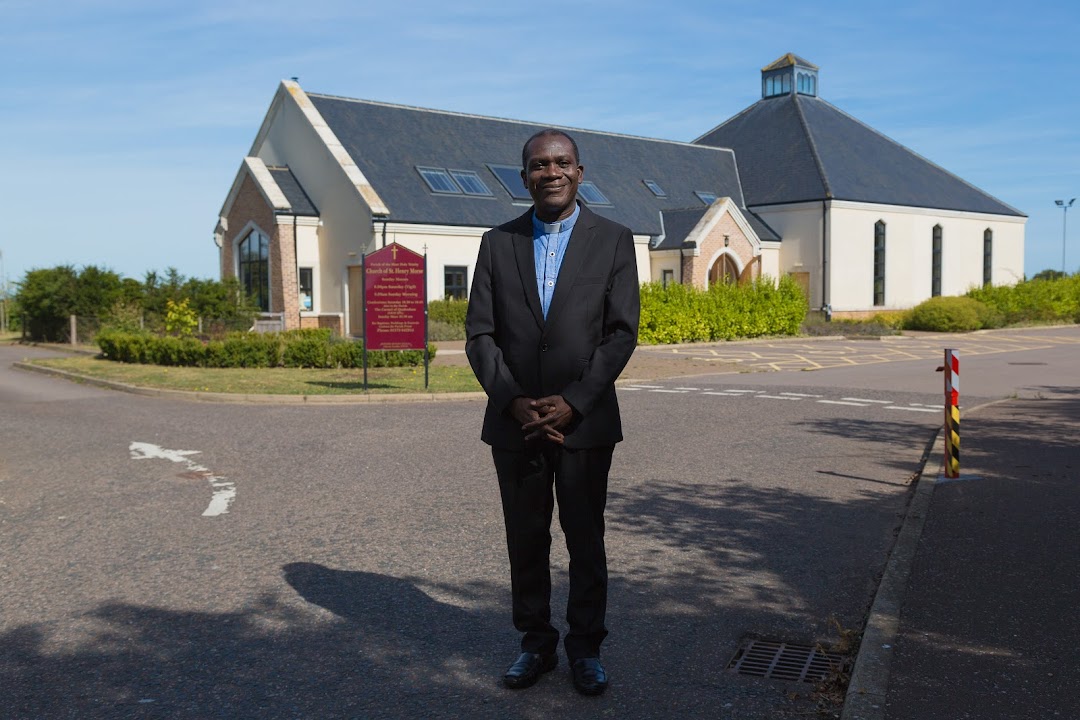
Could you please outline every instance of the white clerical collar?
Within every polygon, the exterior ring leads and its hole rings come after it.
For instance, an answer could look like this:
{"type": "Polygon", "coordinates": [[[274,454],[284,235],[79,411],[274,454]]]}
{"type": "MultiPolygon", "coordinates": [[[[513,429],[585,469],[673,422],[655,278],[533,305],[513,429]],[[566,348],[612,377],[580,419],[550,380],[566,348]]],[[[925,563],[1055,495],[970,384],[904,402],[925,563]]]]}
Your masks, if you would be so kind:
{"type": "Polygon", "coordinates": [[[580,206],[575,204],[574,212],[568,217],[560,221],[549,223],[543,221],[534,214],[533,219],[535,229],[546,235],[555,235],[565,230],[572,230],[580,214],[580,206]]]}

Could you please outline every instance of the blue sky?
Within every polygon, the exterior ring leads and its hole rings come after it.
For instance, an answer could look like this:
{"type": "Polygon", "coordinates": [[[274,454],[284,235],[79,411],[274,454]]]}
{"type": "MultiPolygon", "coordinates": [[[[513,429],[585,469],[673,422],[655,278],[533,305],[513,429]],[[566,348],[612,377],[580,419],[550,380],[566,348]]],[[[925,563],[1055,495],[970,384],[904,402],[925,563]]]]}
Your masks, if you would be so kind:
{"type": "MultiPolygon", "coordinates": [[[[15,282],[32,267],[97,264],[134,278],[171,266],[193,277],[217,277],[217,251],[211,239],[218,212],[281,79],[296,76],[308,91],[686,141],[692,140],[760,98],[759,69],[789,50],[821,66],[821,97],[1027,214],[1026,273],[1061,267],[1063,214],[1053,200],[1080,196],[1080,95],[1078,87],[1080,13],[1063,2],[769,2],[587,2],[383,2],[202,0],[0,0],[0,59],[5,69],[0,105],[4,166],[0,187],[6,217],[0,243],[6,279],[15,282]]],[[[1071,213],[1067,267],[1080,269],[1080,202],[1071,213]]]]}

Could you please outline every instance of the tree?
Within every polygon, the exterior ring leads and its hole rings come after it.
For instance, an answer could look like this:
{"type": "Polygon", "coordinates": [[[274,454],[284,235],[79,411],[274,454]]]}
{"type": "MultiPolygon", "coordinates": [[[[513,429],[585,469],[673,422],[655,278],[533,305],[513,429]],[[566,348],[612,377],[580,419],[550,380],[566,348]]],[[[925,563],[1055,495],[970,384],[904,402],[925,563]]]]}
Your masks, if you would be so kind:
{"type": "Polygon", "coordinates": [[[72,266],[65,265],[49,269],[37,269],[28,271],[19,286],[16,300],[26,320],[26,330],[31,340],[38,341],[62,341],[67,338],[69,316],[74,313],[77,300],[78,275],[72,266]]]}

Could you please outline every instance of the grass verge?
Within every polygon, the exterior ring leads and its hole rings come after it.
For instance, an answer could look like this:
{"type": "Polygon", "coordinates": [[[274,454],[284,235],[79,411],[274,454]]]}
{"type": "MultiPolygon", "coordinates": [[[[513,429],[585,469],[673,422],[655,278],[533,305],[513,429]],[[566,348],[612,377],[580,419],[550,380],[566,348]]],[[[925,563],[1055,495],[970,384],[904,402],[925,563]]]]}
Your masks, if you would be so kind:
{"type": "MultiPolygon", "coordinates": [[[[143,387],[196,392],[286,395],[340,395],[363,394],[363,371],[356,369],[343,370],[282,368],[262,369],[173,367],[127,364],[93,357],[65,357],[33,360],[31,364],[55,368],[85,376],[143,387]]],[[[470,368],[431,366],[429,376],[429,387],[424,388],[424,368],[370,368],[368,372],[368,392],[372,394],[405,393],[447,393],[481,391],[470,368]]]]}

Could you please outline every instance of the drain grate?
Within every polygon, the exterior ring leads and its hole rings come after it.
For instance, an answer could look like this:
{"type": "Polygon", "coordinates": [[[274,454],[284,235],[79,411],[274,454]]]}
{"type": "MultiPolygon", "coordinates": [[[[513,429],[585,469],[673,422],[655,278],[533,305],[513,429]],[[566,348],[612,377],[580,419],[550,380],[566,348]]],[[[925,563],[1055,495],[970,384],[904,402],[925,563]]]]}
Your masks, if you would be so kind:
{"type": "Polygon", "coordinates": [[[830,674],[841,667],[843,660],[842,655],[821,650],[817,647],[764,640],[749,639],[744,641],[728,665],[728,669],[738,674],[787,681],[816,683],[825,680],[830,674]]]}

